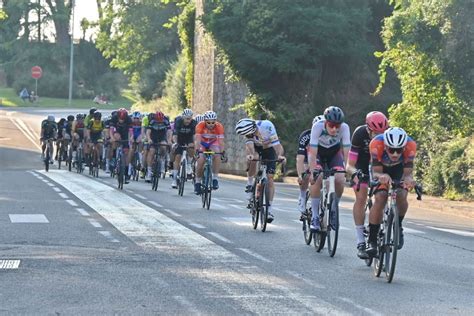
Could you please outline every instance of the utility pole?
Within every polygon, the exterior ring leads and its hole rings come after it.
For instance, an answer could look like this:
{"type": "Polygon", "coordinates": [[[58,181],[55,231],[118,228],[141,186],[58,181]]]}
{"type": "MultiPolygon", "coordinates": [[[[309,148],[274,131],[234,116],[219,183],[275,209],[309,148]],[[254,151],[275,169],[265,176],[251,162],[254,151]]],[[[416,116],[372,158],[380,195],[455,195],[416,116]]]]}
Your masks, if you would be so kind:
{"type": "Polygon", "coordinates": [[[71,0],[71,9],[72,19],[70,47],[70,60],[69,87],[69,91],[68,106],[71,107],[72,95],[73,72],[73,68],[74,42],[74,9],[75,1],[71,0]]]}

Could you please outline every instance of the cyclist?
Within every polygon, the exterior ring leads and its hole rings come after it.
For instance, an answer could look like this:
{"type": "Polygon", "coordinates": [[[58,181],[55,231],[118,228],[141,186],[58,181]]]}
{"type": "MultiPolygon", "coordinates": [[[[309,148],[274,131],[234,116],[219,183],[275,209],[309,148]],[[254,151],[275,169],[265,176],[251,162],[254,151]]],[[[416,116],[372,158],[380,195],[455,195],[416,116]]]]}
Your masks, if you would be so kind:
{"type": "Polygon", "coordinates": [[[196,115],[194,119],[196,122],[196,124],[198,124],[203,121],[204,121],[204,115],[199,115],[201,114],[197,115],[196,115]]]}
{"type": "MultiPolygon", "coordinates": [[[[177,174],[184,148],[179,146],[188,146],[187,152],[189,157],[194,157],[194,145],[196,122],[193,118],[193,113],[191,109],[184,109],[181,115],[175,119],[174,130],[172,138],[173,138],[173,143],[177,145],[173,151],[174,155],[174,163],[172,173],[173,177],[172,188],[177,188],[177,179],[176,181],[177,174]]],[[[189,159],[186,168],[186,172],[188,176],[192,173],[191,168],[191,162],[189,159]]]]}
{"type": "MultiPolygon", "coordinates": [[[[333,168],[337,170],[344,170],[344,162],[347,158],[350,145],[350,128],[344,121],[344,113],[338,106],[330,106],[324,110],[324,119],[313,125],[311,130],[310,147],[308,158],[309,167],[313,171],[310,178],[311,184],[310,189],[312,213],[312,219],[310,227],[312,231],[320,231],[319,213],[320,193],[322,182],[322,178],[321,174],[315,179],[315,172],[322,170],[324,164],[327,164],[329,168],[333,168]]],[[[344,190],[345,176],[341,173],[336,173],[335,178],[336,204],[338,204],[344,190]]]]}
{"type": "Polygon", "coordinates": [[[212,184],[213,190],[217,190],[219,188],[218,181],[218,172],[219,174],[221,160],[224,154],[224,127],[221,123],[217,122],[217,114],[213,111],[207,111],[204,115],[204,121],[200,122],[196,127],[195,138],[195,148],[198,148],[199,156],[196,165],[196,173],[195,194],[200,195],[201,193],[201,179],[203,175],[204,165],[205,159],[202,153],[203,151],[210,150],[222,154],[221,158],[216,155],[213,157],[212,172],[213,179],[212,184]]]}
{"type": "Polygon", "coordinates": [[[374,202],[369,214],[369,245],[367,249],[368,255],[372,257],[377,255],[377,237],[383,216],[383,209],[387,203],[389,185],[392,180],[403,181],[403,185],[406,190],[402,190],[398,193],[396,202],[399,212],[399,218],[400,232],[398,249],[402,248],[404,244],[404,240],[402,222],[408,209],[407,192],[415,186],[415,182],[413,178],[413,166],[416,153],[416,143],[402,128],[396,127],[390,127],[382,134],[377,136],[371,141],[369,146],[370,150],[373,178],[378,180],[381,184],[374,190],[374,202]]]}
{"type": "MultiPolygon", "coordinates": [[[[40,140],[42,143],[42,150],[41,159],[44,160],[45,158],[44,153],[46,148],[47,142],[51,144],[51,148],[53,151],[53,146],[52,139],[56,139],[57,135],[58,127],[55,121],[55,117],[52,115],[48,115],[46,119],[42,121],[41,126],[41,135],[40,140]]],[[[50,161],[50,163],[53,163],[53,152],[51,152],[50,161]]]]}
{"type": "Polygon", "coordinates": [[[357,247],[357,254],[360,259],[368,259],[364,235],[365,207],[367,201],[369,174],[369,164],[370,160],[369,145],[370,141],[377,135],[383,133],[388,127],[388,121],[384,113],[373,111],[366,115],[366,124],[356,128],[352,136],[351,145],[347,162],[347,172],[352,175],[352,179],[351,184],[354,190],[355,196],[355,201],[353,207],[353,215],[355,224],[357,247]]]}
{"type": "Polygon", "coordinates": [[[73,139],[73,158],[75,162],[77,158],[77,157],[76,153],[78,145],[83,141],[84,137],[85,124],[84,123],[84,115],[80,113],[76,115],[76,120],[74,121],[72,125],[73,139]]]}
{"type": "MultiPolygon", "coordinates": [[[[306,192],[308,188],[309,184],[309,177],[308,158],[307,154],[309,146],[311,135],[311,129],[307,129],[301,133],[299,137],[297,154],[296,159],[296,163],[298,178],[298,182],[300,190],[300,195],[298,201],[298,209],[301,214],[300,219],[302,220],[305,212],[306,196],[306,192]]],[[[321,114],[313,118],[312,125],[325,118],[321,114]]]]}
{"type": "MultiPolygon", "coordinates": [[[[140,163],[142,160],[142,116],[140,112],[139,111],[135,111],[132,115],[133,137],[132,149],[132,153],[131,158],[136,149],[138,152],[140,163]],[[135,148],[137,145],[138,149],[135,148]]],[[[131,177],[133,167],[131,162],[130,161],[129,168],[129,174],[131,177]]]]}
{"type": "Polygon", "coordinates": [[[111,114],[104,119],[104,130],[105,142],[104,146],[109,149],[109,151],[105,152],[104,153],[105,157],[102,157],[104,158],[106,163],[105,170],[106,173],[110,173],[110,161],[108,152],[110,151],[111,144],[110,137],[110,124],[112,120],[112,116],[113,117],[117,115],[117,111],[112,111],[111,114]]]}
{"type": "Polygon", "coordinates": [[[64,132],[66,121],[66,119],[65,118],[61,118],[57,123],[58,128],[56,144],[56,151],[55,160],[58,160],[58,157],[62,142],[63,144],[64,142],[64,132]]]}
{"type": "Polygon", "coordinates": [[[142,162],[143,169],[142,178],[145,178],[146,183],[151,181],[147,178],[146,179],[146,175],[148,168],[148,163],[147,165],[150,144],[147,135],[147,130],[149,126],[150,121],[153,120],[155,113],[149,113],[143,117],[142,122],[142,134],[144,144],[143,145],[143,164],[142,162]]]}
{"type": "MultiPolygon", "coordinates": [[[[257,120],[257,121],[247,118],[245,118],[238,121],[235,128],[236,133],[246,137],[245,149],[248,162],[247,173],[247,182],[246,191],[247,193],[252,191],[252,187],[257,170],[256,171],[257,161],[251,161],[260,158],[264,160],[273,160],[280,159],[283,163],[287,160],[284,155],[284,149],[280,142],[275,128],[272,122],[268,120],[257,120]]],[[[272,204],[275,192],[274,180],[273,180],[276,169],[276,161],[265,162],[267,169],[269,193],[269,198],[268,217],[267,222],[272,223],[274,219],[274,215],[272,211],[272,204]]]]}
{"type": "MultiPolygon", "coordinates": [[[[131,151],[129,151],[129,140],[132,139],[133,135],[132,120],[128,114],[127,110],[124,108],[120,108],[117,112],[117,116],[112,116],[109,129],[110,133],[110,137],[112,142],[112,150],[109,151],[109,159],[111,159],[113,155],[113,151],[118,148],[121,143],[124,153],[125,165],[129,165],[131,151]]],[[[128,182],[128,177],[125,177],[124,183],[127,184],[128,182]]]]}
{"type": "MultiPolygon", "coordinates": [[[[94,116],[93,117],[94,113],[98,110],[94,107],[93,107],[89,109],[89,114],[85,115],[84,122],[84,126],[86,127],[88,126],[90,121],[92,120],[94,116]]],[[[84,154],[86,165],[89,165],[89,159],[90,147],[89,142],[86,141],[84,144],[84,154]]]]}
{"type": "Polygon", "coordinates": [[[86,133],[88,142],[89,142],[95,145],[96,154],[100,163],[102,151],[103,133],[105,129],[105,123],[101,120],[102,116],[101,112],[96,111],[93,115],[93,119],[88,122],[86,133]]]}
{"type": "MultiPolygon", "coordinates": [[[[170,127],[170,123],[166,116],[161,111],[157,111],[150,122],[146,132],[148,141],[150,146],[147,161],[147,169],[146,180],[150,181],[152,173],[152,166],[155,156],[155,151],[158,150],[160,157],[164,157],[167,152],[167,148],[164,146],[158,146],[161,144],[166,145],[170,143],[171,137],[170,127]]],[[[163,173],[165,169],[164,161],[161,161],[161,169],[163,173]]]]}

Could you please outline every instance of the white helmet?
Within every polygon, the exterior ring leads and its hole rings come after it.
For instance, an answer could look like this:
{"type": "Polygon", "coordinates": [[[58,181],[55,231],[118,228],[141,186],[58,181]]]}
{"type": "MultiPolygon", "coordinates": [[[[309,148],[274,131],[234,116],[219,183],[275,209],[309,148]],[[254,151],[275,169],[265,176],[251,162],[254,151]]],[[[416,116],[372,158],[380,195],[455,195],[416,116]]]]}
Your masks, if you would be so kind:
{"type": "Polygon", "coordinates": [[[315,116],[312,122],[312,126],[313,125],[322,120],[324,120],[324,116],[322,115],[317,115],[319,116],[315,116]]]}
{"type": "Polygon", "coordinates": [[[215,112],[213,111],[206,111],[204,114],[204,120],[216,120],[217,118],[217,116],[215,112]]]}
{"type": "Polygon", "coordinates": [[[198,123],[202,121],[204,121],[204,115],[198,115],[196,116],[195,116],[194,120],[198,123]]]}
{"type": "Polygon", "coordinates": [[[193,111],[190,109],[187,108],[183,110],[182,115],[184,117],[192,117],[193,115],[193,111]]]}
{"type": "Polygon", "coordinates": [[[384,135],[384,143],[387,147],[394,148],[404,148],[407,143],[407,139],[408,137],[406,133],[402,128],[396,127],[392,127],[385,130],[384,135]]]}
{"type": "Polygon", "coordinates": [[[254,134],[257,128],[254,120],[248,118],[244,118],[244,119],[239,120],[237,124],[236,125],[235,130],[237,134],[245,136],[247,135],[254,134]]]}

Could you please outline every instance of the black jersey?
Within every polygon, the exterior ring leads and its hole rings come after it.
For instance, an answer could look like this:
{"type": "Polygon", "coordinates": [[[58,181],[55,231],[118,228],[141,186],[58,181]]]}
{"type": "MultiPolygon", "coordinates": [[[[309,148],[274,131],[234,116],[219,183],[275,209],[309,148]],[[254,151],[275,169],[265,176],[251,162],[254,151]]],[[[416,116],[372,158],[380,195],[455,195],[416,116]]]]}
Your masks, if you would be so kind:
{"type": "Polygon", "coordinates": [[[367,130],[367,125],[362,125],[357,127],[352,136],[351,145],[351,151],[358,154],[357,158],[356,167],[357,169],[361,169],[365,174],[368,174],[368,169],[370,158],[369,146],[371,139],[367,130]]]}
{"type": "Polygon", "coordinates": [[[118,116],[113,116],[110,122],[110,127],[115,127],[117,133],[119,133],[123,141],[124,140],[128,140],[129,132],[130,129],[132,129],[132,120],[129,115],[123,122],[119,122],[118,116]]]}
{"type": "Polygon", "coordinates": [[[305,157],[305,161],[307,161],[307,155],[311,137],[311,129],[308,129],[301,133],[301,134],[299,137],[298,143],[298,147],[297,154],[300,155],[304,155],[305,157]]]}
{"type": "Polygon", "coordinates": [[[166,116],[162,122],[159,122],[155,120],[156,119],[151,120],[148,127],[151,131],[151,135],[150,135],[153,142],[158,142],[165,141],[166,139],[167,131],[171,129],[170,123],[168,118],[166,116]]]}
{"type": "Polygon", "coordinates": [[[191,122],[187,125],[184,124],[184,119],[180,116],[175,119],[174,130],[173,134],[177,136],[177,140],[178,144],[188,144],[192,142],[193,141],[193,137],[195,133],[195,128],[197,124],[195,120],[193,119],[192,118],[191,122]]]}

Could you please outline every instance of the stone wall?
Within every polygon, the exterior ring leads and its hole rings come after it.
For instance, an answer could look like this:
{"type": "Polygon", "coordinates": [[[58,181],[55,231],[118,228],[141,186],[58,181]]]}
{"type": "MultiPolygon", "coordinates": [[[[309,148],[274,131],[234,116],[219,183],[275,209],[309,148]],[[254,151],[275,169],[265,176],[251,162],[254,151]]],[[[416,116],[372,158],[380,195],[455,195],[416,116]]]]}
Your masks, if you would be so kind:
{"type": "Polygon", "coordinates": [[[219,121],[224,124],[225,130],[225,134],[226,152],[229,158],[228,163],[222,165],[221,170],[226,173],[239,174],[245,174],[246,164],[245,160],[244,141],[243,137],[235,134],[234,129],[236,122],[241,118],[246,116],[245,112],[241,109],[234,111],[230,111],[235,105],[243,103],[248,93],[246,85],[242,82],[227,82],[223,66],[218,64],[216,58],[216,47],[210,35],[205,32],[198,18],[203,12],[204,0],[196,0],[196,26],[194,42],[194,73],[193,96],[193,112],[202,113],[208,110],[216,111],[219,121]]]}

